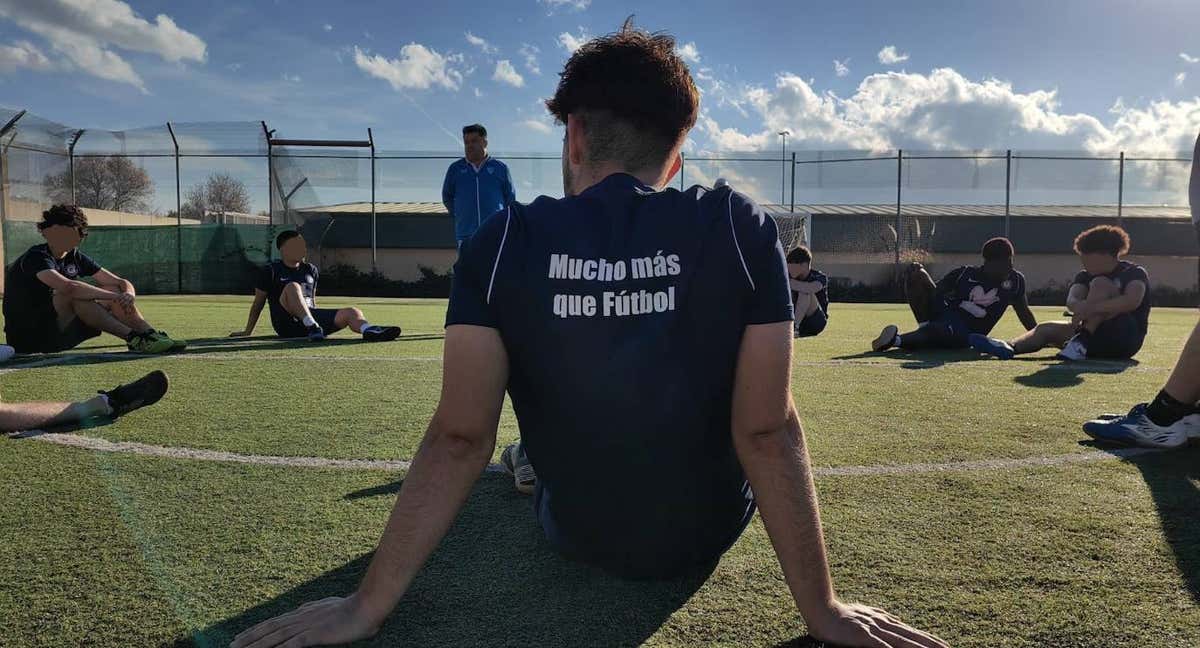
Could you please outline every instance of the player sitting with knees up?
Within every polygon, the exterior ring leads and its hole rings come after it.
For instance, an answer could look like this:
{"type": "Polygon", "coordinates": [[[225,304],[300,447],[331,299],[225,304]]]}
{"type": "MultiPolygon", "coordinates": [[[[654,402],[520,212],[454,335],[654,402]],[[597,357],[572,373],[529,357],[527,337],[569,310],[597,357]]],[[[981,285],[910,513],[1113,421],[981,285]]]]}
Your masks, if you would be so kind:
{"type": "Polygon", "coordinates": [[[104,422],[127,414],[136,409],[156,403],[163,397],[168,388],[168,377],[161,371],[156,370],[135,381],[107,391],[101,390],[97,396],[84,401],[72,402],[36,402],[0,403],[0,433],[8,433],[104,422]]]}
{"type": "Polygon", "coordinates": [[[307,251],[306,244],[299,231],[287,230],[276,236],[276,246],[282,258],[263,266],[257,278],[254,297],[245,329],[232,333],[230,337],[245,337],[253,333],[265,303],[269,302],[271,322],[277,335],[282,338],[297,338],[306,337],[311,341],[322,341],[329,335],[348,327],[356,333],[360,333],[364,340],[373,342],[395,340],[401,333],[400,327],[371,325],[360,309],[353,307],[334,309],[317,308],[316,295],[319,272],[316,266],[306,261],[307,251]]]}
{"type": "Polygon", "coordinates": [[[1072,317],[1071,322],[1045,322],[1009,343],[982,335],[971,335],[970,343],[973,348],[1003,359],[1019,354],[1031,353],[1050,346],[1062,348],[1057,357],[1067,360],[1081,360],[1086,358],[1129,359],[1139,351],[1147,334],[1150,303],[1148,274],[1143,267],[1121,259],[1129,249],[1129,237],[1123,229],[1113,226],[1097,226],[1083,232],[1075,239],[1074,248],[1084,268],[1074,278],[1065,304],[1072,317]]]}
{"type": "Polygon", "coordinates": [[[1038,324],[1027,302],[1025,277],[1013,268],[1014,249],[1009,239],[998,237],[986,242],[982,248],[983,264],[979,266],[964,266],[951,271],[935,284],[926,270],[916,262],[908,268],[905,285],[909,305],[918,323],[918,329],[899,335],[897,325],[887,325],[872,344],[872,349],[878,352],[894,347],[910,350],[929,348],[957,349],[969,347],[969,334],[976,333],[985,335],[990,332],[1010,304],[1027,330],[1033,329],[1038,324]]]}
{"type": "MultiPolygon", "coordinates": [[[[303,605],[293,612],[261,623],[235,637],[234,648],[346,643],[375,634],[448,532],[494,454],[506,390],[536,474],[533,509],[547,543],[566,557],[634,580],[703,575],[712,569],[759,511],[796,607],[814,638],[844,647],[941,648],[947,644],[875,608],[841,602],[832,585],[805,438],[791,395],[792,312],[785,258],[774,221],[748,197],[728,189],[666,189],[681,166],[680,151],[697,116],[699,93],[670,36],[633,29],[628,23],[620,32],[588,41],[569,58],[548,108],[565,128],[562,158],[565,198],[510,205],[487,219],[463,246],[456,265],[448,310],[440,401],[403,483],[381,539],[356,592],[303,605]]],[[[518,515],[504,523],[525,525],[530,516],[518,515]]]]}
{"type": "Polygon", "coordinates": [[[142,353],[160,353],[187,347],[185,342],[171,339],[165,332],[157,331],[145,320],[136,305],[136,292],[133,284],[106,269],[77,249],[88,233],[87,217],[79,207],[72,205],[55,205],[44,212],[37,226],[46,243],[31,247],[7,267],[3,308],[7,341],[18,353],[47,353],[68,350],[87,340],[106,332],[124,340],[131,351],[142,353]],[[96,285],[80,281],[84,277],[92,277],[96,285]]]}
{"type": "Polygon", "coordinates": [[[786,260],[794,312],[794,338],[818,336],[825,328],[828,320],[828,277],[821,272],[811,268],[812,256],[807,247],[799,246],[788,253],[786,260]]]}

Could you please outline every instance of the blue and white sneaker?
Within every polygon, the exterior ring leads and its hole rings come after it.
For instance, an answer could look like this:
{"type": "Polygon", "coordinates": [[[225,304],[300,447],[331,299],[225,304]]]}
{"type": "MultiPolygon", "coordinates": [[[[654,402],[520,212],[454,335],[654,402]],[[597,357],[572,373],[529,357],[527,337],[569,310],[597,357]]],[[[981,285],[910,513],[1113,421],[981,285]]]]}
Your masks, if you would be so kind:
{"type": "Polygon", "coordinates": [[[1081,361],[1087,359],[1088,350],[1086,345],[1080,335],[1074,335],[1056,356],[1058,359],[1070,361],[1081,361]]]}
{"type": "Polygon", "coordinates": [[[326,340],[326,335],[322,327],[318,324],[315,323],[307,328],[307,339],[311,342],[320,342],[326,340]]]}
{"type": "Polygon", "coordinates": [[[1126,416],[1114,418],[1102,418],[1090,421],[1083,425],[1084,432],[1098,441],[1120,445],[1156,448],[1176,448],[1186,445],[1191,437],[1200,438],[1200,415],[1190,415],[1169,426],[1160,426],[1151,421],[1146,414],[1148,404],[1142,403],[1133,407],[1126,416]]]}
{"type": "Polygon", "coordinates": [[[971,348],[982,353],[988,354],[1003,360],[1008,360],[1013,358],[1015,354],[1013,347],[1006,342],[1001,340],[991,338],[985,335],[973,333],[968,336],[968,343],[971,348]]]}

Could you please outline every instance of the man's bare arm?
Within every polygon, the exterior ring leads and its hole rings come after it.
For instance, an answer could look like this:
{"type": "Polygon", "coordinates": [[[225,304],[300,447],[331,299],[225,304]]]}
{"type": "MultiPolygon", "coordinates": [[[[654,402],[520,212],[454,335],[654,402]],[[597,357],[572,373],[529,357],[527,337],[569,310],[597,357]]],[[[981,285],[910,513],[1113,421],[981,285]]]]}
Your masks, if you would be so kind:
{"type": "Polygon", "coordinates": [[[70,279],[55,270],[46,269],[41,271],[36,274],[37,279],[57,293],[64,295],[74,300],[110,300],[117,301],[123,304],[133,304],[134,295],[112,291],[80,281],[70,279]]]}
{"type": "Polygon", "coordinates": [[[1027,330],[1031,330],[1037,326],[1037,321],[1035,316],[1030,307],[1027,296],[1023,294],[1019,302],[1012,305],[1023,327],[1027,330]]]}
{"type": "Polygon", "coordinates": [[[450,527],[476,480],[486,467],[495,448],[496,430],[508,377],[508,358],[497,330],[489,328],[461,325],[446,328],[442,392],[438,407],[407,474],[381,540],[365,576],[357,591],[346,598],[335,597],[309,604],[293,612],[262,623],[238,635],[233,647],[304,646],[343,643],[372,636],[408,588],[409,584],[450,527]]]}
{"type": "Polygon", "coordinates": [[[821,291],[825,286],[819,282],[813,281],[801,281],[793,279],[789,280],[790,288],[802,294],[815,294],[821,291]]]}
{"type": "Polygon", "coordinates": [[[878,609],[838,602],[831,583],[818,506],[803,432],[790,395],[791,330],[788,322],[746,327],[738,359],[733,397],[732,426],[735,449],[749,479],[766,528],[797,607],[815,638],[838,645],[910,648],[947,646],[940,640],[901,623],[878,609]]]}
{"type": "Polygon", "coordinates": [[[1093,303],[1087,303],[1084,318],[1107,317],[1111,318],[1117,315],[1134,311],[1139,307],[1147,291],[1147,287],[1145,282],[1138,280],[1127,284],[1121,294],[1115,297],[1093,303]]]}
{"type": "Polygon", "coordinates": [[[241,337],[250,336],[254,330],[260,317],[268,296],[266,292],[260,289],[256,288],[254,298],[252,302],[248,316],[246,327],[242,330],[231,333],[230,337],[241,337]]]}

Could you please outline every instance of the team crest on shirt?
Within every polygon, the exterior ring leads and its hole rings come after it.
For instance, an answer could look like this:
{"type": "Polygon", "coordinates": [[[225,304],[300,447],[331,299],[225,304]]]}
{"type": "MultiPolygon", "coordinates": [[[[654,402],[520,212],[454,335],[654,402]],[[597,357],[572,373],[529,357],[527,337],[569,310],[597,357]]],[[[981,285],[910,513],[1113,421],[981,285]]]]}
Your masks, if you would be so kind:
{"type": "Polygon", "coordinates": [[[1000,285],[1002,289],[1007,290],[1012,290],[1013,286],[1013,282],[1009,279],[1005,279],[1000,285]]]}
{"type": "Polygon", "coordinates": [[[493,174],[493,168],[491,167],[489,167],[486,169],[489,174],[493,174]]]}
{"type": "Polygon", "coordinates": [[[985,308],[994,304],[999,300],[997,288],[985,291],[982,286],[977,285],[970,291],[969,299],[972,303],[985,308]]]}
{"type": "Polygon", "coordinates": [[[64,274],[69,276],[73,276],[78,274],[78,269],[77,265],[73,263],[70,263],[65,266],[64,270],[64,274]]]}

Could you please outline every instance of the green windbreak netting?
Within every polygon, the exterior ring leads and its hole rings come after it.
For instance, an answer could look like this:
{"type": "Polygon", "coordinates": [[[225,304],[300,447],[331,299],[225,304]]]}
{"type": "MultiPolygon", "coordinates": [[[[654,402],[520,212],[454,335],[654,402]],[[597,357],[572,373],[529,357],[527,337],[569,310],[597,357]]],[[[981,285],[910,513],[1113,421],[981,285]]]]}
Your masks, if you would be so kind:
{"type": "MultiPolygon", "coordinates": [[[[93,226],[80,249],[107,269],[133,282],[140,293],[199,293],[228,294],[247,293],[252,289],[255,269],[270,260],[275,235],[285,226],[212,224],[180,227],[162,226],[93,226]]],[[[10,263],[30,247],[43,242],[34,222],[5,220],[3,230],[6,263],[10,263]]]]}

